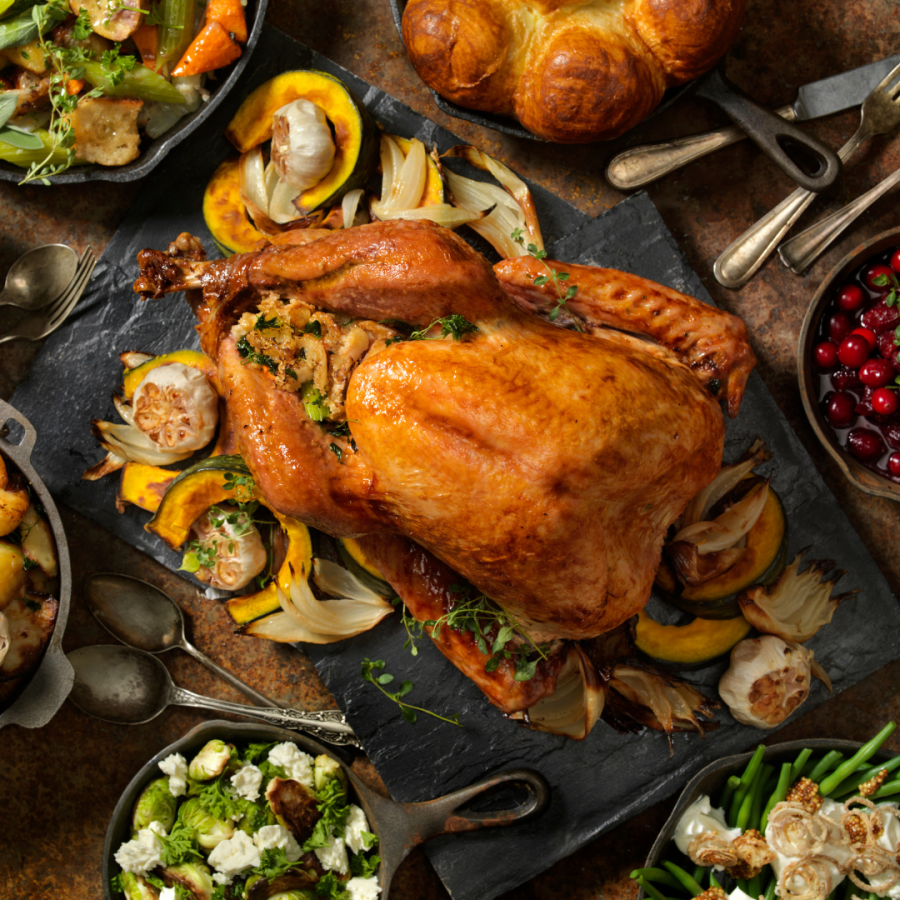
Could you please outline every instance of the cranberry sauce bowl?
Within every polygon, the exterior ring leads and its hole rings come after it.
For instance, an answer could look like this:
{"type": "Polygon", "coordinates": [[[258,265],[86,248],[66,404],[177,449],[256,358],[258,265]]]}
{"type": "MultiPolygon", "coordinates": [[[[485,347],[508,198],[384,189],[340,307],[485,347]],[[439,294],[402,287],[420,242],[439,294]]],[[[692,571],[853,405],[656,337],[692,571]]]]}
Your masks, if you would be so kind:
{"type": "Polygon", "coordinates": [[[801,396],[808,419],[818,438],[854,486],[873,495],[900,500],[900,228],[883,233],[858,247],[841,261],[820,286],[803,321],[798,348],[798,368],[801,396]]]}

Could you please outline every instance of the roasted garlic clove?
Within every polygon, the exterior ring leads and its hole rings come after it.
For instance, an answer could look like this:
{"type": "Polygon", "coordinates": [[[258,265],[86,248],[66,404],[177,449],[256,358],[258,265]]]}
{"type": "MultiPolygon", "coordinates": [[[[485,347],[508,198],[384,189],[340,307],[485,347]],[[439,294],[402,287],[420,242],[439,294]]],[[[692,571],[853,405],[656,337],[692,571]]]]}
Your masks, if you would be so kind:
{"type": "Polygon", "coordinates": [[[843,601],[857,593],[856,590],[833,596],[831,591],[846,571],[840,569],[829,580],[821,580],[825,573],[833,569],[835,564],[832,560],[813,560],[804,572],[799,572],[803,554],[802,550],[772,585],[756,585],[741,593],[738,598],[743,614],[759,632],[778,636],[787,641],[803,643],[816,634],[821,627],[830,622],[836,609],[843,601]]]}
{"type": "Polygon", "coordinates": [[[249,515],[227,504],[217,507],[213,507],[192,526],[191,533],[194,537],[189,544],[182,568],[193,573],[198,580],[220,589],[234,591],[246,586],[266,568],[267,553],[258,530],[252,523],[249,515]]]}
{"type": "Polygon", "coordinates": [[[335,156],[335,146],[325,113],[320,107],[306,99],[297,99],[277,110],[273,116],[273,137],[271,147],[271,158],[281,180],[296,190],[307,190],[320,182],[331,170],[335,156]]]}
{"type": "Polygon", "coordinates": [[[780,724],[806,700],[809,694],[811,675],[816,674],[831,688],[823,669],[815,663],[812,652],[799,644],[785,641],[773,635],[765,635],[759,638],[742,640],[731,652],[731,665],[719,681],[719,693],[735,719],[744,724],[759,728],[773,728],[780,724]]]}

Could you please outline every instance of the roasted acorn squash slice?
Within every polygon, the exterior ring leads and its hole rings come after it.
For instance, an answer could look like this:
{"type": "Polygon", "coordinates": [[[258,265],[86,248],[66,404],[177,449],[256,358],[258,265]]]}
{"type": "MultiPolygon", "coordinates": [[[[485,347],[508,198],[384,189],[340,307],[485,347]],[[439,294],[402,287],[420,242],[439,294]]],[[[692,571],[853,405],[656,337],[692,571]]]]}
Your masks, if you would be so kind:
{"type": "Polygon", "coordinates": [[[203,214],[205,223],[210,232],[219,251],[226,257],[234,253],[250,252],[256,249],[261,241],[268,241],[268,236],[257,230],[250,219],[240,194],[239,171],[239,157],[230,157],[220,164],[207,185],[203,200],[203,214]]]}
{"type": "Polygon", "coordinates": [[[392,596],[394,592],[380,571],[368,558],[356,540],[347,538],[338,540],[337,547],[340,558],[345,567],[367,587],[381,596],[387,597],[392,596]]]}
{"type": "Polygon", "coordinates": [[[753,584],[768,584],[779,575],[786,562],[788,539],[788,527],[786,515],[777,493],[770,487],[767,500],[760,517],[748,533],[745,553],[735,565],[721,575],[700,585],[682,588],[665,559],[660,564],[656,577],[656,586],[669,602],[694,615],[707,618],[728,618],[741,615],[735,595],[753,584]]]}
{"type": "Polygon", "coordinates": [[[702,666],[731,651],[733,647],[751,632],[751,624],[741,616],[727,619],[712,619],[697,617],[685,625],[663,625],[652,618],[645,609],[638,613],[635,641],[636,648],[649,657],[675,667],[697,667],[702,666]]]}
{"type": "Polygon", "coordinates": [[[226,135],[241,154],[272,138],[272,115],[284,105],[300,98],[313,102],[323,110],[333,131],[336,151],[332,169],[321,182],[301,194],[295,202],[300,214],[307,214],[319,208],[337,203],[350,190],[365,187],[379,160],[380,133],[369,111],[340,80],[324,72],[312,70],[301,70],[283,73],[260,86],[244,100],[226,130],[226,135]]]}
{"type": "Polygon", "coordinates": [[[281,607],[277,594],[276,585],[286,592],[290,591],[291,577],[300,577],[309,578],[312,565],[312,545],[308,528],[297,520],[272,511],[288,538],[288,545],[285,559],[280,569],[276,580],[258,592],[232,598],[226,602],[227,608],[236,624],[242,625],[261,616],[274,612],[281,607]]]}
{"type": "Polygon", "coordinates": [[[211,457],[200,461],[182,472],[174,479],[165,493],[154,517],[145,525],[145,529],[162,538],[171,549],[178,549],[188,537],[192,525],[210,507],[218,503],[239,501],[244,502],[256,499],[255,486],[249,490],[242,488],[236,490],[226,487],[226,476],[239,477],[250,477],[250,472],[240,455],[211,457]]]}
{"type": "Polygon", "coordinates": [[[179,473],[176,471],[130,461],[122,467],[116,503],[118,511],[122,513],[127,505],[132,504],[153,514],[157,511],[165,493],[179,473]]]}
{"type": "Polygon", "coordinates": [[[221,397],[222,393],[218,383],[218,370],[213,360],[198,350],[184,349],[154,357],[134,368],[125,370],[123,378],[123,392],[126,400],[131,401],[138,386],[150,371],[160,366],[172,363],[180,363],[199,370],[205,374],[221,397]]]}

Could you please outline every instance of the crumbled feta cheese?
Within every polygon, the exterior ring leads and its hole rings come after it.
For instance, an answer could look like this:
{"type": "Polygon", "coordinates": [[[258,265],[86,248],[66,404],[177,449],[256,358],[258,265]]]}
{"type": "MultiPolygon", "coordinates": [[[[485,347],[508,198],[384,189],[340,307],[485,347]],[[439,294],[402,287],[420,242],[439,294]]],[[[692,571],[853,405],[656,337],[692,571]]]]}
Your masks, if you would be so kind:
{"type": "Polygon", "coordinates": [[[373,877],[361,878],[363,877],[354,877],[347,882],[345,887],[349,894],[351,900],[376,900],[381,890],[377,878],[373,877]]]}
{"type": "Polygon", "coordinates": [[[261,859],[260,852],[253,839],[241,831],[237,831],[233,837],[218,844],[209,855],[208,863],[217,870],[220,877],[213,876],[215,881],[220,884],[228,884],[238,874],[248,868],[253,868],[259,866],[261,859]]]}
{"type": "Polygon", "coordinates": [[[148,828],[140,829],[134,839],[124,843],[115,854],[115,860],[123,871],[135,874],[144,874],[161,864],[161,858],[162,844],[158,839],[157,835],[165,835],[166,831],[160,822],[155,821],[150,823],[148,828]]]}
{"type": "Polygon", "coordinates": [[[325,847],[315,848],[315,853],[321,863],[326,869],[335,871],[341,874],[346,874],[348,871],[348,859],[345,845],[342,837],[333,835],[328,838],[328,843],[325,847]]]}
{"type": "Polygon", "coordinates": [[[312,756],[301,751],[292,743],[284,742],[277,745],[269,751],[268,760],[274,765],[282,768],[290,779],[295,780],[309,787],[314,787],[313,768],[314,760],[312,756]]]}
{"type": "Polygon", "coordinates": [[[159,763],[159,768],[164,774],[169,776],[169,789],[172,796],[177,797],[184,795],[186,792],[186,783],[188,768],[185,758],[179,753],[174,753],[159,763]]]}
{"type": "Polygon", "coordinates": [[[253,837],[256,844],[261,853],[266,850],[280,848],[284,848],[288,861],[297,861],[302,856],[302,849],[291,833],[284,827],[278,824],[261,827],[253,837]]]}
{"type": "Polygon", "coordinates": [[[262,774],[259,768],[254,765],[245,765],[229,778],[234,788],[235,795],[246,799],[250,801],[256,801],[259,796],[259,791],[262,779],[262,774]]]}
{"type": "Polygon", "coordinates": [[[363,852],[366,848],[363,839],[362,832],[370,832],[365,814],[361,808],[354,804],[350,804],[350,811],[346,823],[344,837],[347,846],[353,853],[357,854],[363,852]]]}
{"type": "Polygon", "coordinates": [[[177,896],[176,891],[174,887],[164,887],[159,894],[158,900],[177,900],[177,896]]]}

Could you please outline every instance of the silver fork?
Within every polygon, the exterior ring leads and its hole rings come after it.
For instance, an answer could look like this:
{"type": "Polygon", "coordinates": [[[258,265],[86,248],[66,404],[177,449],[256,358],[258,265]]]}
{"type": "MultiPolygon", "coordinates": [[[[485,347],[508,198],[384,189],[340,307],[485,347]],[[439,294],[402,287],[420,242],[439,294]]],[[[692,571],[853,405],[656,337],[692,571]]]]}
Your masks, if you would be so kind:
{"type": "Polygon", "coordinates": [[[62,324],[72,311],[85,291],[97,261],[88,246],[79,261],[74,277],[68,288],[49,306],[31,313],[20,320],[12,331],[0,336],[0,343],[16,339],[23,339],[34,341],[44,338],[54,331],[62,324]]]}
{"type": "MultiPolygon", "coordinates": [[[[818,195],[798,187],[793,193],[736,239],[716,260],[714,271],[717,280],[726,287],[737,288],[745,284],[760,267],[783,237],[818,195]]],[[[846,162],[868,138],[890,132],[900,123],[900,104],[896,101],[900,86],[894,84],[900,74],[900,64],[879,83],[862,104],[860,126],[838,153],[842,163],[846,162]]]]}

